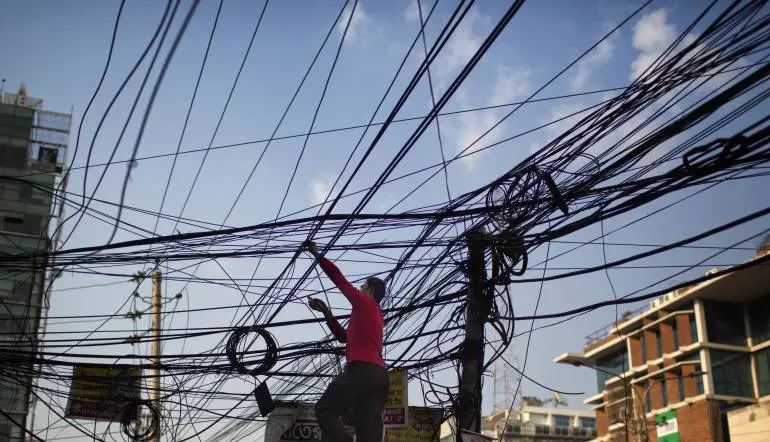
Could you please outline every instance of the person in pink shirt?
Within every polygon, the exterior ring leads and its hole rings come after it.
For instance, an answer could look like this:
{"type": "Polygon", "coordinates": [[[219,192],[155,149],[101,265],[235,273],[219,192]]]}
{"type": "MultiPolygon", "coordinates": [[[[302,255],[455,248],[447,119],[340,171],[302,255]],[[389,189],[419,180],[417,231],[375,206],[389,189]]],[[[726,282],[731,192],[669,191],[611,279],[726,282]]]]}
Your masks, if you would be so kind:
{"type": "Polygon", "coordinates": [[[339,418],[352,408],[357,442],[381,442],[383,434],[382,415],[388,392],[388,379],[382,355],[383,341],[383,314],[379,304],[385,294],[385,284],[380,278],[369,277],[359,289],[355,288],[342,274],[335,264],[321,255],[312,241],[305,247],[315,257],[326,274],[351,304],[352,310],[347,329],[341,326],[324,302],[316,298],[309,301],[310,307],[324,314],[328,326],[337,340],[346,344],[346,365],[344,371],[332,381],[315,406],[315,412],[321,431],[322,442],[351,442],[351,437],[344,432],[339,418]]]}

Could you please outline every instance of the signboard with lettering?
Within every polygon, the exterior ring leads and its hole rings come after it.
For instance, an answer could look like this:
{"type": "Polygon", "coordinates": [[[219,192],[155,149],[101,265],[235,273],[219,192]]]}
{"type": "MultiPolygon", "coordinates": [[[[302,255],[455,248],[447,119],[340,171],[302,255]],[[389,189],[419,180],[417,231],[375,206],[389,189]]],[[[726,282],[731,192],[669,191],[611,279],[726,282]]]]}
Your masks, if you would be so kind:
{"type": "MultiPolygon", "coordinates": [[[[71,389],[66,410],[66,417],[89,419],[100,421],[112,421],[120,419],[123,413],[132,402],[140,399],[141,370],[137,366],[117,365],[89,365],[74,366],[71,389]]],[[[136,410],[130,410],[129,418],[135,418],[136,410]]]]}
{"type": "MultiPolygon", "coordinates": [[[[270,414],[267,421],[265,433],[265,442],[298,442],[321,441],[321,431],[316,418],[313,404],[283,404],[277,406],[270,414]]],[[[355,432],[348,419],[344,428],[347,433],[353,436],[355,432]]]]}
{"type": "Polygon", "coordinates": [[[676,415],[676,410],[672,410],[667,412],[655,415],[656,431],[659,442],[679,442],[680,440],[676,415]]]}
{"type": "Polygon", "coordinates": [[[384,442],[435,442],[439,440],[440,434],[440,427],[443,420],[443,410],[439,408],[417,407],[408,406],[409,425],[399,428],[391,427],[385,429],[384,438],[384,442]]]}
{"type": "Polygon", "coordinates": [[[407,372],[404,370],[392,370],[388,372],[389,384],[388,398],[386,404],[383,415],[383,420],[385,427],[403,427],[407,425],[408,421],[408,383],[407,372]]]}

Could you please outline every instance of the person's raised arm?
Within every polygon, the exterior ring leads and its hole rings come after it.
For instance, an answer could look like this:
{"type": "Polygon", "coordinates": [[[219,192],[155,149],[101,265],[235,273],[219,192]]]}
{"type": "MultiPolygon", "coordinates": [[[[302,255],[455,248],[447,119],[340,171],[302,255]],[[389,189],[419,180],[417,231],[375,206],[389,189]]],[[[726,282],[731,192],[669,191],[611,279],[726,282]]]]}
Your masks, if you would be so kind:
{"type": "Polygon", "coordinates": [[[327,325],[337,340],[342,343],[346,343],[347,339],[347,332],[333,315],[329,307],[321,300],[315,298],[311,298],[308,303],[311,308],[312,309],[322,313],[326,320],[327,325]]]}
{"type": "Polygon", "coordinates": [[[309,242],[306,246],[308,251],[317,259],[321,267],[329,278],[348,300],[353,306],[355,306],[366,300],[366,297],[346,279],[336,265],[324,257],[318,252],[316,244],[313,242],[309,242]]]}

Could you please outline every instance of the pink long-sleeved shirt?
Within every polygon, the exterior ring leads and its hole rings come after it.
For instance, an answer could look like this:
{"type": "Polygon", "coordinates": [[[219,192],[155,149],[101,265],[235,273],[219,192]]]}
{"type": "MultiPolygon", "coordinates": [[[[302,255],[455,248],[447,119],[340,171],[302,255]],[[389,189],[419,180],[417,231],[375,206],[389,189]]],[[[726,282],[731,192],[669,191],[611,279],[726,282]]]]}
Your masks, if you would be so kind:
{"type": "Polygon", "coordinates": [[[320,263],[323,270],[336,286],[348,300],[352,307],[351,317],[346,331],[336,320],[327,321],[333,333],[338,340],[346,343],[346,359],[347,363],[356,362],[367,362],[383,367],[384,365],[382,355],[384,318],[378,303],[373,299],[363,294],[345,278],[335,264],[325,258],[321,258],[320,263]]]}

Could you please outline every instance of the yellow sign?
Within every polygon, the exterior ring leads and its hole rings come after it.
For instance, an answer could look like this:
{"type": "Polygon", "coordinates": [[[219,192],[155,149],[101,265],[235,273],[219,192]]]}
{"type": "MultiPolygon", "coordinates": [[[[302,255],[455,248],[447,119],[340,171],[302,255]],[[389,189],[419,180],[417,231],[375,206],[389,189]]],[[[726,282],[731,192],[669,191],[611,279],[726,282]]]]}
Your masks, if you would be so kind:
{"type": "Polygon", "coordinates": [[[132,402],[140,399],[141,370],[136,366],[116,365],[83,365],[74,367],[71,389],[66,412],[67,417],[112,421],[120,418],[122,414],[132,402]]]}
{"type": "Polygon", "coordinates": [[[408,420],[408,383],[407,372],[404,370],[392,370],[388,372],[389,384],[389,390],[386,404],[383,415],[383,422],[386,427],[402,427],[407,425],[408,420]]]}
{"type": "Polygon", "coordinates": [[[385,428],[384,442],[431,442],[439,440],[440,425],[443,419],[443,410],[439,408],[417,407],[408,407],[409,423],[406,427],[398,428],[385,428]]]}

